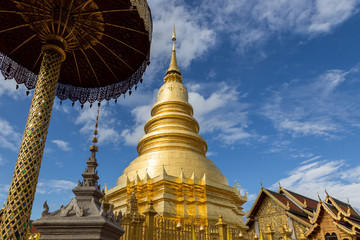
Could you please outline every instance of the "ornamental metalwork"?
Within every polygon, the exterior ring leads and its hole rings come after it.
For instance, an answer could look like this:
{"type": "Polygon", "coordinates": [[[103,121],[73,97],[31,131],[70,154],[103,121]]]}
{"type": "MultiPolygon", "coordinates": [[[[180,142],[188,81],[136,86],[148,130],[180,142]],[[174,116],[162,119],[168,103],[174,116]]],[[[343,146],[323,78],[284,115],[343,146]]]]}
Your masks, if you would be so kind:
{"type": "Polygon", "coordinates": [[[28,228],[32,206],[33,202],[53,104],[56,94],[60,100],[69,99],[74,102],[78,101],[83,105],[86,101],[90,102],[114,99],[127,92],[131,93],[132,87],[142,81],[141,77],[149,63],[150,48],[152,25],[150,10],[145,0],[104,1],[98,0],[45,0],[41,1],[25,0],[1,0],[0,5],[0,70],[6,79],[14,78],[18,84],[25,84],[28,90],[35,89],[9,193],[4,212],[1,218],[0,239],[24,239],[28,228]]]}

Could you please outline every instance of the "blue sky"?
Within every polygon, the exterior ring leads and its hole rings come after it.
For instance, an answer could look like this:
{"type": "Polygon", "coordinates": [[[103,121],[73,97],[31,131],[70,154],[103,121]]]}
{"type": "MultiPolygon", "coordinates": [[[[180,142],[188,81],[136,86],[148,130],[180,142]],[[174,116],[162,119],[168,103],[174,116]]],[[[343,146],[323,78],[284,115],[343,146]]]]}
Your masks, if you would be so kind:
{"type": "MultiPolygon", "coordinates": [[[[154,24],[151,63],[144,77],[144,81],[132,95],[101,106],[99,128],[99,151],[97,155],[99,165],[100,185],[106,183],[109,188],[113,186],[125,167],[137,156],[136,143],[143,134],[144,123],[150,116],[150,110],[169,63],[171,48],[172,25],[176,23],[178,61],[195,115],[200,124],[200,133],[207,141],[209,150],[207,155],[221,170],[232,186],[236,181],[248,193],[249,201],[244,208],[248,211],[260,188],[260,180],[265,187],[276,189],[278,182],[290,190],[315,198],[318,192],[323,198],[325,187],[331,195],[344,201],[348,199],[354,207],[360,208],[360,47],[360,27],[359,0],[293,0],[289,1],[257,0],[200,0],[196,1],[170,0],[149,0],[154,24]]],[[[89,109],[87,104],[82,111],[78,103],[71,107],[71,101],[65,101],[60,107],[58,98],[54,106],[32,216],[33,220],[41,216],[43,202],[47,200],[52,211],[69,202],[73,195],[71,190],[81,176],[88,158],[96,112],[96,108],[89,109]]],[[[1,75],[0,85],[0,203],[5,203],[31,99],[23,85],[17,91],[13,80],[4,81],[1,75]]]]}

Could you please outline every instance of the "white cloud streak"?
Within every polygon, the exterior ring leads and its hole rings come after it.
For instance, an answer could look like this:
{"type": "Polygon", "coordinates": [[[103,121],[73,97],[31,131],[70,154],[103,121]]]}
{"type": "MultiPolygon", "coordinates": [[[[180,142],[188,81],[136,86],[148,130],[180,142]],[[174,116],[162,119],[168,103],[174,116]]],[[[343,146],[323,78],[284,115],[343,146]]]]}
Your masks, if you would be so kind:
{"type": "MultiPolygon", "coordinates": [[[[200,92],[190,90],[189,95],[189,103],[194,107],[194,116],[198,121],[200,125],[200,134],[215,133],[216,139],[228,145],[255,137],[255,134],[248,132],[248,113],[247,111],[248,105],[242,102],[245,98],[242,98],[234,86],[230,86],[224,83],[223,82],[216,91],[212,92],[208,98],[204,97],[200,92]]],[[[189,89],[198,90],[193,84],[189,89]]]]}
{"type": "MultiPolygon", "coordinates": [[[[228,145],[251,139],[256,137],[256,134],[247,131],[248,123],[247,113],[246,109],[249,106],[241,101],[245,98],[239,95],[241,94],[232,86],[230,86],[225,83],[221,83],[220,86],[215,86],[216,90],[212,90],[207,98],[203,95],[200,91],[205,89],[200,89],[197,84],[189,84],[189,103],[194,107],[194,117],[198,120],[200,127],[200,134],[206,134],[210,133],[215,134],[214,139],[228,145]]],[[[150,115],[152,104],[148,105],[142,105],[135,108],[131,112],[134,119],[134,125],[122,131],[121,135],[124,139],[127,145],[136,145],[139,140],[144,134],[144,125],[150,117],[150,115]]]]}
{"type": "Polygon", "coordinates": [[[4,79],[1,73],[0,74],[0,96],[5,95],[10,97],[15,100],[23,98],[27,97],[26,96],[26,87],[22,85],[24,84],[19,85],[19,89],[17,91],[16,88],[17,83],[14,79],[4,80],[4,79]]]}
{"type": "Polygon", "coordinates": [[[15,151],[19,149],[21,138],[21,134],[15,130],[9,122],[5,120],[0,118],[0,147],[7,149],[9,149],[15,151]]]}
{"type": "Polygon", "coordinates": [[[2,208],[3,204],[6,201],[10,187],[10,185],[2,184],[0,184],[0,208],[2,208]]]}
{"type": "Polygon", "coordinates": [[[256,0],[252,1],[240,0],[235,1],[229,0],[203,0],[202,9],[203,13],[208,17],[210,23],[216,30],[217,35],[223,32],[229,34],[234,44],[239,50],[244,51],[261,46],[271,37],[284,33],[290,33],[302,35],[310,38],[323,33],[328,33],[358,12],[359,0],[346,0],[342,1],[332,0],[298,0],[286,1],[256,0]]]}
{"type": "Polygon", "coordinates": [[[37,189],[36,192],[40,194],[44,194],[61,193],[67,192],[73,189],[76,185],[76,183],[71,181],[66,180],[48,179],[40,179],[37,185],[37,189]]]}
{"type": "Polygon", "coordinates": [[[4,165],[6,161],[5,160],[2,156],[1,154],[0,156],[0,166],[3,166],[4,165]]]}
{"type": "MultiPolygon", "coordinates": [[[[105,145],[110,143],[116,145],[120,139],[120,133],[116,130],[116,126],[121,122],[114,117],[113,108],[105,106],[101,106],[99,116],[98,137],[100,145],[105,145]]],[[[76,118],[75,120],[75,124],[82,125],[81,130],[80,128],[80,133],[89,138],[89,139],[93,137],[93,132],[95,128],[95,124],[97,111],[97,107],[89,108],[85,106],[84,108],[76,118]]]]}
{"type": "Polygon", "coordinates": [[[203,14],[196,9],[188,5],[183,1],[167,0],[153,0],[148,2],[152,10],[154,30],[152,44],[152,61],[154,61],[156,65],[164,66],[164,63],[169,63],[172,42],[171,39],[173,24],[175,24],[178,41],[177,42],[177,56],[180,67],[186,68],[190,65],[191,61],[201,56],[211,47],[215,45],[215,32],[204,24],[203,14]]]}
{"type": "Polygon", "coordinates": [[[263,115],[273,122],[274,127],[281,132],[286,132],[290,134],[294,137],[303,136],[316,136],[328,138],[339,137],[344,132],[348,131],[352,128],[358,128],[360,125],[360,115],[358,111],[360,105],[357,100],[360,96],[359,92],[353,91],[344,91],[344,86],[348,89],[356,89],[360,82],[357,77],[353,77],[358,73],[358,65],[347,71],[336,69],[327,71],[310,81],[304,81],[294,80],[288,83],[283,84],[279,90],[272,91],[270,99],[266,101],[267,103],[260,109],[263,115]]]}
{"type": "MultiPolygon", "coordinates": [[[[356,166],[355,168],[348,168],[345,160],[320,160],[304,164],[304,163],[289,172],[287,177],[280,179],[281,185],[285,188],[312,198],[317,199],[317,192],[323,197],[325,188],[330,195],[342,201],[346,201],[346,198],[349,198],[351,204],[355,206],[360,206],[360,194],[358,190],[360,187],[360,166],[356,166]]],[[[277,182],[271,187],[273,188],[277,188],[277,182]]]]}
{"type": "Polygon", "coordinates": [[[134,118],[135,122],[134,126],[129,128],[122,131],[121,136],[122,136],[124,140],[126,145],[128,145],[135,146],[143,135],[144,135],[144,126],[147,120],[151,117],[150,113],[151,111],[152,105],[142,105],[144,106],[139,106],[132,110],[131,113],[134,118]]]}
{"type": "Polygon", "coordinates": [[[63,151],[71,151],[71,147],[69,147],[69,143],[62,140],[52,140],[53,143],[57,145],[57,147],[61,149],[63,151]]]}

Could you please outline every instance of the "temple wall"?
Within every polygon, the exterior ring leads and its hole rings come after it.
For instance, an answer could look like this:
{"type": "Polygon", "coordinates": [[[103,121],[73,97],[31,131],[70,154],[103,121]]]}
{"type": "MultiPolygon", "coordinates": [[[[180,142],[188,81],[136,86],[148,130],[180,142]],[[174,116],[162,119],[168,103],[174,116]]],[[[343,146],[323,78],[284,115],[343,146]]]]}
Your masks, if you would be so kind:
{"type": "Polygon", "coordinates": [[[323,214],[319,216],[317,223],[319,225],[308,237],[309,240],[325,240],[325,236],[328,232],[330,234],[335,233],[338,239],[339,240],[348,239],[350,240],[355,239],[349,234],[339,228],[334,224],[334,220],[332,216],[323,209],[322,209],[320,214],[323,213],[323,214]]]}
{"type": "Polygon", "coordinates": [[[302,223],[292,218],[288,217],[287,212],[278,204],[270,197],[266,196],[261,205],[255,216],[255,221],[253,225],[249,229],[247,232],[247,239],[253,239],[255,232],[259,238],[261,233],[264,240],[269,240],[265,233],[267,229],[267,225],[270,224],[272,232],[274,230],[273,240],[278,240],[283,238],[279,230],[279,229],[285,225],[290,228],[293,228],[293,233],[291,237],[293,239],[299,239],[301,229],[306,233],[306,226],[302,223]]]}

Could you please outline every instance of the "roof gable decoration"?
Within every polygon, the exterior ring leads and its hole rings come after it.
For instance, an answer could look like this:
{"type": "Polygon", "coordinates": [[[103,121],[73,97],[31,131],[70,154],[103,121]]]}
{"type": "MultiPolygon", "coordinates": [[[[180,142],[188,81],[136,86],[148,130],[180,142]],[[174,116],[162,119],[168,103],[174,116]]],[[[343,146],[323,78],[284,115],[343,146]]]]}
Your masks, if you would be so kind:
{"type": "Polygon", "coordinates": [[[360,233],[356,231],[355,226],[351,226],[353,227],[351,229],[346,227],[343,225],[335,221],[333,223],[342,230],[351,235],[357,235],[355,234],[360,233]]]}
{"type": "Polygon", "coordinates": [[[284,188],[281,185],[279,181],[279,188],[277,192],[280,194],[283,193],[292,200],[298,205],[302,207],[300,208],[305,208],[308,206],[306,205],[306,201],[304,198],[304,202],[299,201],[297,198],[296,198],[284,188]]]}
{"type": "Polygon", "coordinates": [[[311,216],[311,217],[314,216],[314,212],[310,210],[314,207],[315,203],[317,206],[317,201],[301,195],[290,191],[286,189],[281,186],[280,181],[279,183],[279,187],[278,192],[279,194],[283,194],[288,198],[303,211],[307,214],[311,216]],[[308,201],[310,201],[310,205],[309,206],[308,201]]]}
{"type": "Polygon", "coordinates": [[[266,189],[262,186],[261,185],[261,189],[257,196],[257,197],[254,203],[249,211],[246,216],[248,218],[252,218],[250,217],[254,214],[253,213],[257,207],[261,198],[264,194],[269,197],[273,200],[282,208],[287,211],[290,210],[289,203],[287,200],[287,205],[286,205],[279,200],[271,193],[266,189]]]}
{"type": "Polygon", "coordinates": [[[360,222],[360,216],[352,207],[349,203],[349,201],[347,204],[343,202],[336,199],[335,199],[328,194],[326,190],[325,189],[326,196],[327,194],[325,202],[328,203],[329,203],[335,207],[341,214],[347,217],[349,217],[352,215],[359,219],[360,222]],[[346,212],[345,210],[344,208],[346,208],[346,212]],[[339,206],[342,205],[343,207],[339,206]]]}
{"type": "MultiPolygon", "coordinates": [[[[327,196],[325,202],[319,198],[320,201],[316,210],[314,217],[312,218],[309,217],[310,223],[314,225],[307,231],[305,235],[308,236],[319,226],[317,222],[322,210],[326,212],[333,218],[333,222],[335,226],[347,233],[351,235],[360,235],[360,218],[359,222],[353,221],[348,218],[354,219],[354,216],[351,213],[352,208],[351,205],[342,202],[333,198],[326,192],[327,196]],[[338,205],[342,203],[344,207],[346,206],[348,210],[346,212],[343,208],[338,205]],[[342,222],[347,222],[350,226],[342,224],[342,222]]],[[[358,219],[356,215],[355,219],[358,219]]]]}
{"type": "Polygon", "coordinates": [[[331,210],[327,204],[322,201],[319,195],[318,194],[319,202],[319,203],[316,210],[313,218],[312,219],[309,215],[309,219],[311,224],[315,224],[316,223],[318,219],[322,208],[336,220],[340,220],[341,218],[340,212],[337,213],[339,214],[336,214],[331,210]]]}

